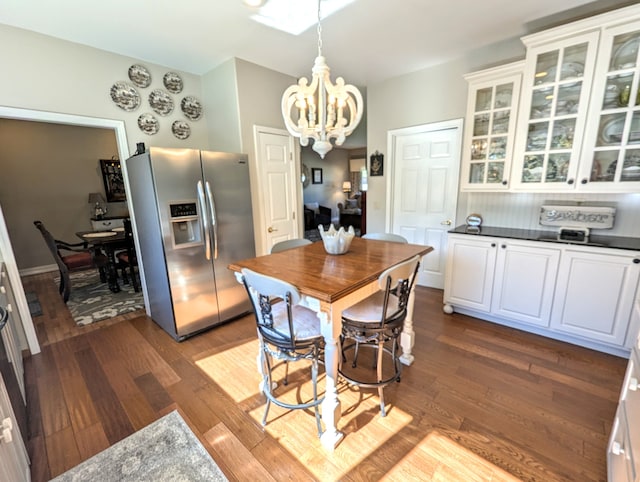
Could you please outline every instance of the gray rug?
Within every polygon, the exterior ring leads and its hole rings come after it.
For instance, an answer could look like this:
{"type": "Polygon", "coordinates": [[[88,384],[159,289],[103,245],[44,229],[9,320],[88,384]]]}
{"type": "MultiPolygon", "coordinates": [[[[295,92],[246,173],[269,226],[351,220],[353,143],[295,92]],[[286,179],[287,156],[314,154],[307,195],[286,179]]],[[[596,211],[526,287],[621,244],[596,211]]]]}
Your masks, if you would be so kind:
{"type": "Polygon", "coordinates": [[[103,482],[143,481],[147,482],[180,481],[224,481],[228,480],[176,410],[142,429],[52,480],[58,482],[98,481],[103,482]]]}
{"type": "MultiPolygon", "coordinates": [[[[71,292],[67,305],[75,322],[79,325],[85,325],[144,308],[144,303],[142,291],[136,293],[131,284],[125,285],[119,280],[121,290],[118,294],[111,292],[107,283],[101,283],[98,270],[89,270],[70,274],[71,282],[71,292]]],[[[53,280],[58,286],[59,276],[53,280]]]]}
{"type": "Polygon", "coordinates": [[[31,316],[34,317],[40,316],[43,314],[42,309],[37,293],[33,292],[26,292],[25,294],[29,309],[31,316]]]}

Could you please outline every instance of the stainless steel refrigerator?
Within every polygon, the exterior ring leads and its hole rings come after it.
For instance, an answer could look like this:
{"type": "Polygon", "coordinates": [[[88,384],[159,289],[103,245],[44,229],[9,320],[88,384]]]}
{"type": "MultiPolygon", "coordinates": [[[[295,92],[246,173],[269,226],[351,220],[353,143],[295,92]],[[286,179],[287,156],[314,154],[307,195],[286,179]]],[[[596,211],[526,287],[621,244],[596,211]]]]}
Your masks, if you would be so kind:
{"type": "Polygon", "coordinates": [[[252,309],[246,293],[227,266],[233,261],[255,256],[248,160],[246,155],[185,149],[152,148],[148,151],[131,157],[125,161],[131,206],[139,243],[139,266],[144,274],[151,316],[153,320],[178,341],[203,330],[245,314],[252,309]]]}

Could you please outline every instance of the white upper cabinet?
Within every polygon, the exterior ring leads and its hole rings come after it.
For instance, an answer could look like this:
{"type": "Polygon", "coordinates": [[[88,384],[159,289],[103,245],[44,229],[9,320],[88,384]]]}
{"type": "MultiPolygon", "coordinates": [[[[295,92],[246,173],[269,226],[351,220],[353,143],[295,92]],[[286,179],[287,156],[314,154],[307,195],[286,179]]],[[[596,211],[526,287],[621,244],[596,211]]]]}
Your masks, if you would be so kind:
{"type": "Polygon", "coordinates": [[[473,73],[464,76],[469,85],[462,169],[461,190],[507,190],[509,186],[509,179],[514,143],[516,120],[522,73],[524,63],[523,61],[473,73]]]}
{"type": "Polygon", "coordinates": [[[580,182],[590,192],[637,192],[640,188],[640,91],[639,87],[640,69],[639,55],[640,35],[640,19],[633,22],[603,30],[601,37],[601,47],[596,66],[592,98],[586,131],[587,132],[579,175],[580,182]]]}
{"type": "Polygon", "coordinates": [[[514,188],[519,190],[536,191],[574,191],[580,160],[580,153],[587,116],[599,34],[598,30],[574,35],[555,40],[546,40],[539,45],[532,36],[522,39],[528,44],[518,124],[512,179],[514,188]]]}

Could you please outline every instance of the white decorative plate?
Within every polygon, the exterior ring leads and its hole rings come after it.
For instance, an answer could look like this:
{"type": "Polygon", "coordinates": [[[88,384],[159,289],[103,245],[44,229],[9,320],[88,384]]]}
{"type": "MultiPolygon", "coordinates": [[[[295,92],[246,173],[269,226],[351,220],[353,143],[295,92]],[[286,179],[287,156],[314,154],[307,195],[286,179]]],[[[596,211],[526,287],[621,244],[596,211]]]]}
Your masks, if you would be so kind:
{"type": "Polygon", "coordinates": [[[181,108],[183,112],[187,118],[193,121],[199,120],[202,115],[202,106],[200,102],[196,97],[191,96],[187,96],[182,99],[181,104],[181,108]]]}
{"type": "Polygon", "coordinates": [[[170,92],[175,94],[180,93],[183,89],[183,82],[181,77],[177,73],[173,72],[167,72],[163,78],[163,83],[166,89],[170,92]]]}
{"type": "Polygon", "coordinates": [[[110,90],[111,98],[116,105],[122,109],[128,112],[136,110],[140,105],[141,100],[139,94],[133,85],[127,82],[119,81],[114,83],[110,90]]]}
{"type": "Polygon", "coordinates": [[[153,135],[157,133],[159,129],[159,123],[155,116],[149,113],[142,113],[138,118],[138,125],[141,131],[149,135],[153,135]]]}
{"type": "Polygon", "coordinates": [[[129,68],[128,73],[129,78],[135,85],[139,87],[144,88],[148,87],[151,83],[151,76],[148,70],[143,66],[138,64],[134,64],[129,68]]]}
{"type": "Polygon", "coordinates": [[[174,108],[174,104],[172,99],[168,92],[161,89],[154,89],[149,96],[149,103],[153,110],[157,113],[164,116],[168,115],[172,112],[174,108]]]}
{"type": "Polygon", "coordinates": [[[186,139],[190,136],[191,132],[190,126],[187,122],[178,120],[173,122],[172,127],[172,131],[175,137],[182,140],[186,139]]]}

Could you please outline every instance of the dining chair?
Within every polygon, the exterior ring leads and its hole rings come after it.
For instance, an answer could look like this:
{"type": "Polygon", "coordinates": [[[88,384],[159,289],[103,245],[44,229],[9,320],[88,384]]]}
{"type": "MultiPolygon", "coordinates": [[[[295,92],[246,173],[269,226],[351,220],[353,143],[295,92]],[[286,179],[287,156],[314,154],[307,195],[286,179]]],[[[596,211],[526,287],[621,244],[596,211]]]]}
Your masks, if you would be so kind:
{"type": "Polygon", "coordinates": [[[323,337],[320,330],[320,322],[315,312],[299,304],[301,297],[297,289],[292,285],[282,280],[254,272],[245,268],[241,272],[242,279],[253,306],[260,345],[259,364],[263,377],[260,387],[267,400],[262,425],[266,425],[269,409],[272,402],[281,407],[289,409],[303,409],[314,408],[319,437],[322,432],[318,407],[325,397],[318,398],[317,389],[318,365],[322,351],[323,337]],[[281,365],[276,359],[284,363],[284,377],[281,384],[286,387],[289,382],[289,364],[303,360],[311,360],[311,376],[313,395],[312,400],[293,404],[283,400],[284,393],[275,396],[274,370],[281,365]]]}
{"type": "Polygon", "coordinates": [[[363,239],[380,240],[401,243],[406,244],[408,243],[407,239],[400,235],[392,233],[367,233],[361,236],[363,239]]]}
{"type": "Polygon", "coordinates": [[[279,242],[274,244],[271,249],[272,254],[297,247],[312,244],[312,241],[305,238],[298,238],[294,239],[291,239],[279,242]]]}
{"type": "Polygon", "coordinates": [[[67,303],[71,291],[70,272],[74,272],[78,271],[98,268],[101,273],[101,279],[106,279],[105,271],[108,261],[107,257],[103,254],[89,249],[86,242],[70,243],[55,239],[51,233],[47,230],[41,221],[37,220],[33,223],[41,233],[47,245],[57,264],[60,274],[59,292],[63,297],[64,302],[67,303]],[[61,251],[70,252],[64,256],[61,251]]]}
{"type": "Polygon", "coordinates": [[[384,271],[378,278],[378,291],[361,301],[345,309],[342,314],[342,325],[341,340],[343,363],[339,370],[340,375],[353,385],[365,388],[377,388],[380,400],[381,417],[386,417],[386,412],[383,389],[395,381],[400,381],[402,366],[399,359],[399,339],[407,314],[408,301],[419,266],[420,256],[416,256],[384,271]],[[364,370],[357,370],[358,351],[365,347],[374,349],[374,358],[375,378],[364,370]],[[345,368],[346,357],[344,352],[354,351],[351,370],[345,368]],[[383,359],[386,354],[393,366],[391,372],[387,369],[383,376],[383,359]]]}
{"type": "Polygon", "coordinates": [[[125,249],[117,253],[116,257],[118,261],[118,266],[121,270],[123,281],[126,285],[131,277],[131,282],[135,292],[140,292],[140,286],[135,269],[138,265],[130,218],[123,219],[125,242],[125,249]]]}

